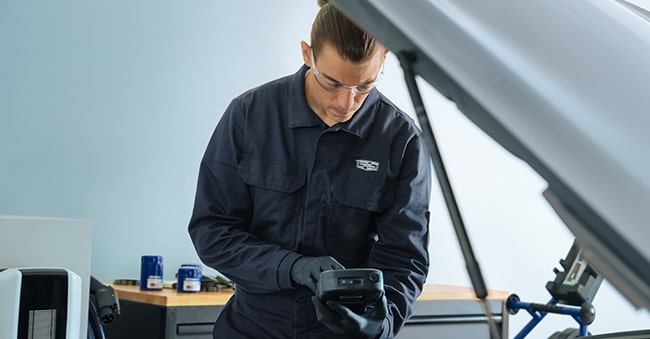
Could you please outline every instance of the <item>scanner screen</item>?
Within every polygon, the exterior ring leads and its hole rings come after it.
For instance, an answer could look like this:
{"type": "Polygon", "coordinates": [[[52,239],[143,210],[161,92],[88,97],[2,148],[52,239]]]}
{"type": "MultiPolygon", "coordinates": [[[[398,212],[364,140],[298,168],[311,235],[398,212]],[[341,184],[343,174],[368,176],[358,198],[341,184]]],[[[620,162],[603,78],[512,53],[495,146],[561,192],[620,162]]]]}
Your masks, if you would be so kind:
{"type": "Polygon", "coordinates": [[[344,278],[339,278],[338,281],[339,286],[362,286],[363,284],[363,279],[359,277],[348,277],[344,278]]]}

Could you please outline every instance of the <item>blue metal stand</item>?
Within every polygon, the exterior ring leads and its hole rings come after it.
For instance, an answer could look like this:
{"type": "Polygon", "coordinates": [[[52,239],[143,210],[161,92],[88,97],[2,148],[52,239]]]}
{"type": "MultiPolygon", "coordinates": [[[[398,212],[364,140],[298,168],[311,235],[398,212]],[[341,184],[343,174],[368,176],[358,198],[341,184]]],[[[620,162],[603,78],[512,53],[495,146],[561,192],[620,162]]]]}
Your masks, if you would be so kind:
{"type": "Polygon", "coordinates": [[[562,305],[558,305],[558,301],[553,298],[546,304],[539,304],[535,303],[521,302],[516,294],[512,294],[507,298],[506,307],[510,314],[515,314],[521,309],[525,309],[533,317],[526,325],[513,339],[521,339],[526,337],[548,313],[552,313],[568,315],[572,316],[575,321],[579,324],[579,337],[588,336],[588,326],[595,320],[595,310],[593,306],[589,301],[585,301],[580,307],[575,307],[562,305]]]}

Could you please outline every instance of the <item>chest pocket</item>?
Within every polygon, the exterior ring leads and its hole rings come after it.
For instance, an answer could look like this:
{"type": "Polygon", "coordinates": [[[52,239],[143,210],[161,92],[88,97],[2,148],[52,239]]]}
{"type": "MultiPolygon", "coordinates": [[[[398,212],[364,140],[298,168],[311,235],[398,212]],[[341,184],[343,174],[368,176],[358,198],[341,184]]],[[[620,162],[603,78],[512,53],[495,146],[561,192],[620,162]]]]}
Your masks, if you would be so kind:
{"type": "Polygon", "coordinates": [[[299,167],[286,164],[270,162],[263,160],[259,157],[251,154],[245,154],[238,166],[238,170],[243,181],[249,185],[255,186],[261,188],[286,193],[293,193],[304,185],[305,179],[304,171],[301,171],[299,167]]]}
{"type": "Polygon", "coordinates": [[[395,192],[394,185],[375,182],[373,181],[366,181],[352,180],[339,177],[335,179],[332,185],[332,193],[335,200],[342,205],[363,209],[373,212],[381,212],[387,208],[394,200],[394,196],[395,192]]]}
{"type": "Polygon", "coordinates": [[[380,183],[376,181],[360,180],[339,177],[334,180],[331,187],[332,197],[332,202],[330,206],[326,231],[326,247],[329,253],[334,253],[344,266],[356,265],[364,260],[376,235],[375,214],[385,211],[395,200],[395,185],[380,183]]]}
{"type": "Polygon", "coordinates": [[[276,244],[288,249],[294,246],[296,238],[296,229],[302,213],[301,198],[301,189],[305,183],[305,171],[299,167],[284,163],[268,161],[252,154],[245,154],[237,167],[241,178],[249,187],[252,209],[248,231],[255,235],[262,240],[276,244]]]}

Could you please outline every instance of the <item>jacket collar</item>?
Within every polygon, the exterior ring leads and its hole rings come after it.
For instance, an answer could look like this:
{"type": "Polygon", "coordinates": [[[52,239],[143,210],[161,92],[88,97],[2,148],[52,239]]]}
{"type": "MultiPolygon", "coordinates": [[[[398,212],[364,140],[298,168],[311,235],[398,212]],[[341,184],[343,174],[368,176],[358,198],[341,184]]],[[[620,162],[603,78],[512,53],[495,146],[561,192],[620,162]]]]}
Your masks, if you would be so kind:
{"type": "MultiPolygon", "coordinates": [[[[318,126],[322,123],[318,117],[307,104],[305,90],[305,77],[309,68],[303,64],[301,68],[290,78],[289,109],[288,127],[293,128],[318,126]]],[[[365,139],[373,126],[378,108],[380,94],[375,87],[369,94],[360,108],[349,121],[336,124],[330,127],[346,131],[359,137],[365,139]]]]}

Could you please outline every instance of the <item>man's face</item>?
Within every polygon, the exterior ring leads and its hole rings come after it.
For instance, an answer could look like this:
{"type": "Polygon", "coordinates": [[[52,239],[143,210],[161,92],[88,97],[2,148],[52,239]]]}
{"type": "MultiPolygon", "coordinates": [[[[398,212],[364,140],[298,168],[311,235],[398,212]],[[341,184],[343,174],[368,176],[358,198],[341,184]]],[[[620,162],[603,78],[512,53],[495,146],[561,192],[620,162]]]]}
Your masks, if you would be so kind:
{"type": "Polygon", "coordinates": [[[360,63],[355,63],[343,59],[334,48],[326,43],[315,61],[311,48],[303,41],[303,57],[307,65],[311,67],[306,79],[306,90],[307,102],[310,107],[320,118],[323,122],[330,126],[340,122],[349,121],[363,103],[369,92],[382,74],[385,53],[382,48],[378,48],[374,55],[368,60],[360,63]]]}

